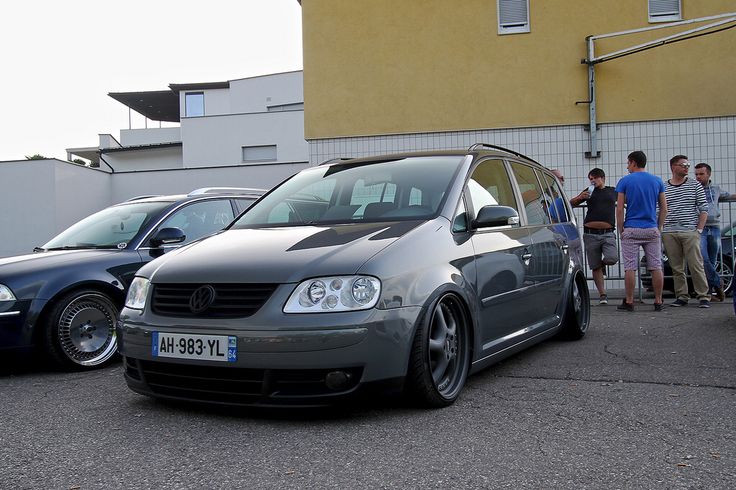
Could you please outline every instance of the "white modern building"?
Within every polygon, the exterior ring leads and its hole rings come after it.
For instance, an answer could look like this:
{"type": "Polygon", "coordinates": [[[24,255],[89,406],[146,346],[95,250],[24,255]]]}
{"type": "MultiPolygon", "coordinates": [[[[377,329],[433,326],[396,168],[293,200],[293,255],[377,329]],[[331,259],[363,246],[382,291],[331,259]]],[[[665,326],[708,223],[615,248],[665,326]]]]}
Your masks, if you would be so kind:
{"type": "Polygon", "coordinates": [[[4,236],[0,243],[0,257],[29,252],[78,220],[105,207],[137,195],[186,193],[199,187],[236,187],[269,188],[309,165],[309,147],[304,137],[303,76],[301,71],[290,72],[212,83],[171,84],[167,91],[119,92],[108,94],[129,109],[129,128],[121,130],[118,138],[108,134],[99,135],[99,146],[67,149],[68,162],[54,159],[31,161],[0,162],[0,209],[23,209],[24,213],[4,213],[0,221],[4,236]],[[133,112],[145,117],[144,128],[132,128],[133,112]],[[90,161],[90,167],[69,163],[78,158],[90,161]]]}

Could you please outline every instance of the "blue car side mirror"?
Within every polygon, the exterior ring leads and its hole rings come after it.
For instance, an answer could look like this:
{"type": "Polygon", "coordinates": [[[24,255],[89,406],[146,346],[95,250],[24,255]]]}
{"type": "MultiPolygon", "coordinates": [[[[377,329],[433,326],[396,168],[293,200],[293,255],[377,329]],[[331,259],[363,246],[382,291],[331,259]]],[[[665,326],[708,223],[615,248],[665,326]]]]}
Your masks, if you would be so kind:
{"type": "Polygon", "coordinates": [[[163,228],[158,231],[153,238],[150,239],[150,243],[152,247],[159,247],[163,245],[179,243],[183,242],[186,238],[185,232],[178,228],[173,227],[171,228],[163,228]]]}

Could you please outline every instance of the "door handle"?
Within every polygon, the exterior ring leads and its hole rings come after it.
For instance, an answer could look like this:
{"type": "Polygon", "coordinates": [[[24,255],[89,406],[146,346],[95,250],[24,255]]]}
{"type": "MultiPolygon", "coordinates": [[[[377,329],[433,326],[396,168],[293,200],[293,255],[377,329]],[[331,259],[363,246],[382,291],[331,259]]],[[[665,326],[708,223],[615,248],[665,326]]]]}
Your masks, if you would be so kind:
{"type": "Polygon", "coordinates": [[[560,247],[563,252],[567,252],[569,248],[569,245],[565,243],[566,244],[562,244],[561,247],[560,247]]]}

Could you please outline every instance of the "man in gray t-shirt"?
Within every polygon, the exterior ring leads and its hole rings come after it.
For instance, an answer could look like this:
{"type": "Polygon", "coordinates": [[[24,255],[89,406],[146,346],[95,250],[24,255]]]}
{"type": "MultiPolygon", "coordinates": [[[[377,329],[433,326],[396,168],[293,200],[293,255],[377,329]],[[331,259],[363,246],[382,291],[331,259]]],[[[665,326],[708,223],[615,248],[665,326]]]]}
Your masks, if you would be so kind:
{"type": "Polygon", "coordinates": [[[686,261],[691,275],[694,288],[701,308],[708,308],[710,304],[710,297],[700,249],[700,239],[708,215],[706,198],[702,185],[695,180],[687,178],[690,165],[687,156],[677,155],[670,160],[672,176],[665,184],[665,194],[668,212],[663,228],[662,239],[672,270],[677,299],[669,305],[675,307],[687,306],[689,297],[685,268],[686,261]]]}

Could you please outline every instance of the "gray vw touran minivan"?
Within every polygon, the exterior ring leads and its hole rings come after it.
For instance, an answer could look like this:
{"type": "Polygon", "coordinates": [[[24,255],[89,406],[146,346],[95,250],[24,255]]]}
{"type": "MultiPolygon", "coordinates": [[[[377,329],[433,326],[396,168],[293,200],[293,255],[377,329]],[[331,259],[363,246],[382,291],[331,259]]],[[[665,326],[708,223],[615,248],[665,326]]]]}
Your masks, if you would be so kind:
{"type": "Polygon", "coordinates": [[[140,269],[130,288],[117,331],[128,387],[151,397],[235,405],[324,405],[370,390],[408,393],[424,406],[446,406],[456,401],[469,375],[524,348],[558,334],[571,339],[582,339],[590,322],[589,294],[581,257],[581,241],[568,201],[553,173],[528,157],[499,147],[477,143],[465,151],[442,151],[335,160],[300,172],[270,191],[222,232],[165,255],[140,269]]]}

